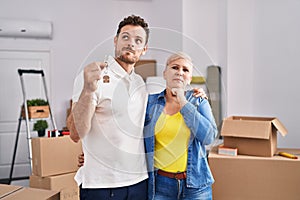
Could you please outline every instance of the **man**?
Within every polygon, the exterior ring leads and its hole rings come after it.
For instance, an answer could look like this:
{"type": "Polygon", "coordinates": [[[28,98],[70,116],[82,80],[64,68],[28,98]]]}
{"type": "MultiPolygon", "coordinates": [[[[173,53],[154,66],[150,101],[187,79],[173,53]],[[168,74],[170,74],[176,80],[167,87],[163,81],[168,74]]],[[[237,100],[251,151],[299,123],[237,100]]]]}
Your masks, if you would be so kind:
{"type": "Polygon", "coordinates": [[[143,133],[143,129],[147,98],[147,92],[142,78],[134,72],[134,65],[147,50],[147,46],[149,34],[148,24],[139,16],[131,15],[120,22],[114,41],[115,51],[115,57],[110,56],[103,62],[95,62],[88,65],[84,68],[83,72],[76,77],[73,94],[73,108],[68,120],[68,127],[71,132],[71,138],[75,141],[82,140],[85,163],[78,171],[75,178],[80,187],[80,198],[89,200],[94,199],[137,199],[142,200],[147,198],[147,187],[146,180],[148,177],[144,152],[143,133]]]}

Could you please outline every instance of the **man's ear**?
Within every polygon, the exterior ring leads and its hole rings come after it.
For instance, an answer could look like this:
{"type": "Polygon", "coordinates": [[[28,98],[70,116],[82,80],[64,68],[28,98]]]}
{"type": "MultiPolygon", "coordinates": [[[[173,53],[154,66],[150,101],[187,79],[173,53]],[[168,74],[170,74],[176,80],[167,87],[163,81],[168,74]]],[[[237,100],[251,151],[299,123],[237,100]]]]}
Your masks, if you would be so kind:
{"type": "Polygon", "coordinates": [[[117,36],[115,36],[114,39],[114,47],[116,47],[117,41],[117,36]]]}
{"type": "Polygon", "coordinates": [[[145,54],[148,49],[148,45],[145,45],[141,54],[144,55],[145,55],[145,54]]]}

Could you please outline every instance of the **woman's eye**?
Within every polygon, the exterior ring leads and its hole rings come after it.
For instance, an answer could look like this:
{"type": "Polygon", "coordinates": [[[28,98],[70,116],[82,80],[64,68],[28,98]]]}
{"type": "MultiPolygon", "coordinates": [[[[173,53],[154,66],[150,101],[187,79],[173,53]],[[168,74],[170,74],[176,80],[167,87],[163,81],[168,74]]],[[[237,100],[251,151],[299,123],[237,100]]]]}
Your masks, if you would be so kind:
{"type": "Polygon", "coordinates": [[[173,66],[172,69],[177,70],[179,68],[177,66],[173,66]]]}
{"type": "Polygon", "coordinates": [[[187,69],[183,69],[184,72],[189,72],[189,70],[187,69]]]}

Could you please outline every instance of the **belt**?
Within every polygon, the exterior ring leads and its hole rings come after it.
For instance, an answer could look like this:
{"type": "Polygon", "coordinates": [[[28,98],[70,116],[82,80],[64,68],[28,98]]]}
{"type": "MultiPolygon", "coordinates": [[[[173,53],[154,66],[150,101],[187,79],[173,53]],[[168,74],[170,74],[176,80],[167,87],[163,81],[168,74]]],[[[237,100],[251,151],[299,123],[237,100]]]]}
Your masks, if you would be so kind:
{"type": "Polygon", "coordinates": [[[186,172],[176,172],[178,173],[167,172],[162,170],[158,170],[157,172],[158,174],[169,178],[180,179],[186,179],[186,172]]]}

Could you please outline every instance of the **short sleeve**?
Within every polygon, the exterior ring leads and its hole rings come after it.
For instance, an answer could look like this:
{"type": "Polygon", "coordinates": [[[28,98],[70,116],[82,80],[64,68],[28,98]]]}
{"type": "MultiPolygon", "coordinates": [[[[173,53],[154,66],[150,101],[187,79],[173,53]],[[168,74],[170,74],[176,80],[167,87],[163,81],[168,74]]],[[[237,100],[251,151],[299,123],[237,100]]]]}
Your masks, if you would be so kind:
{"type": "MultiPolygon", "coordinates": [[[[80,96],[83,88],[84,82],[83,71],[81,71],[77,76],[75,79],[73,87],[72,102],[74,103],[78,102],[80,96]]],[[[96,105],[97,105],[97,96],[95,93],[93,99],[93,104],[96,105]]]]}

